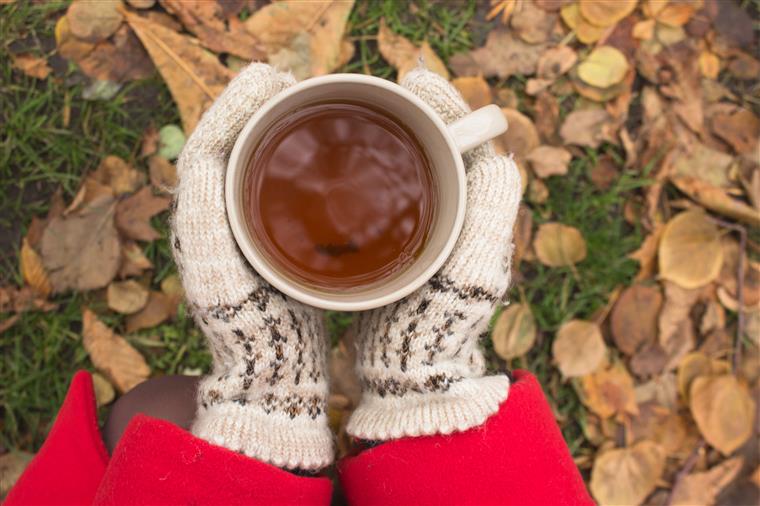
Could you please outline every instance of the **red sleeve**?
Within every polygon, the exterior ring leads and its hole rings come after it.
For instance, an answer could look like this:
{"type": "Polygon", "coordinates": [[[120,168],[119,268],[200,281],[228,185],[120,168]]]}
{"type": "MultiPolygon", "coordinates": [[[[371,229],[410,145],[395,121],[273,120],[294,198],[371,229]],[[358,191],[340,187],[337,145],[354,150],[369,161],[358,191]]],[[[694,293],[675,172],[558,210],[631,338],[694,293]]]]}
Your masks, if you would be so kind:
{"type": "Polygon", "coordinates": [[[527,372],[517,371],[507,399],[496,413],[481,426],[456,434],[406,438],[385,443],[344,460],[339,467],[340,478],[349,503],[355,506],[409,504],[438,506],[447,504],[468,505],[594,505],[587,491],[537,380],[527,372]]]}
{"type": "Polygon", "coordinates": [[[73,378],[65,400],[48,435],[45,443],[6,497],[4,506],[39,504],[53,505],[62,504],[91,504],[108,462],[108,455],[100,434],[97,421],[95,400],[91,377],[88,372],[80,371],[73,378]]]}

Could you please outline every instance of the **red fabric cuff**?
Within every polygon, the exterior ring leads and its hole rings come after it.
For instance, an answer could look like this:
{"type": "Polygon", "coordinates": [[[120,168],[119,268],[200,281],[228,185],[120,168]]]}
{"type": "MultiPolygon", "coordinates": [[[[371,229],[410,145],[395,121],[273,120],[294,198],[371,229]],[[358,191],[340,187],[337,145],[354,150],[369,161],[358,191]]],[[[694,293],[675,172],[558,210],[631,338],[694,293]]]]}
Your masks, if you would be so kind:
{"type": "Polygon", "coordinates": [[[355,506],[405,504],[440,506],[446,504],[469,505],[589,505],[593,504],[536,378],[527,372],[517,370],[506,401],[483,425],[458,434],[406,438],[385,443],[341,462],[339,466],[340,477],[348,502],[355,506]]]}

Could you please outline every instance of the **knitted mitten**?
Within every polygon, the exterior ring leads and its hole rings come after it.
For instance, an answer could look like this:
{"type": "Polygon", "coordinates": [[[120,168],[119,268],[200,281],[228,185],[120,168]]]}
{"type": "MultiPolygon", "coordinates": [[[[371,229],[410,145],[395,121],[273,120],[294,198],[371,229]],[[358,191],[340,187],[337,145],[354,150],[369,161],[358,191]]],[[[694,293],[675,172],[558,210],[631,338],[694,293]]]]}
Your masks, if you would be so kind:
{"type": "MultiPolygon", "coordinates": [[[[349,421],[347,431],[355,437],[377,440],[465,430],[478,425],[498,410],[499,404],[508,396],[509,380],[506,375],[484,376],[484,360],[477,341],[487,334],[489,320],[508,288],[512,250],[512,230],[521,193],[520,175],[511,157],[496,155],[489,142],[464,156],[467,175],[467,212],[463,229],[455,249],[445,265],[426,285],[398,303],[360,314],[355,329],[358,345],[357,366],[363,388],[362,400],[349,421]]],[[[401,84],[426,101],[448,124],[471,111],[457,91],[441,77],[422,68],[409,73],[401,84]]]]}
{"type": "Polygon", "coordinates": [[[249,265],[237,247],[226,217],[224,191],[226,164],[236,138],[249,117],[270,97],[294,83],[293,76],[279,73],[267,65],[253,63],[239,74],[204,115],[186,144],[177,165],[179,182],[175,197],[171,241],[190,308],[198,325],[206,335],[213,358],[213,372],[200,383],[198,413],[192,429],[194,434],[215,444],[282,467],[304,469],[317,469],[328,465],[333,458],[332,441],[325,412],[327,395],[325,338],[321,316],[316,310],[288,298],[267,284],[249,265]]]}

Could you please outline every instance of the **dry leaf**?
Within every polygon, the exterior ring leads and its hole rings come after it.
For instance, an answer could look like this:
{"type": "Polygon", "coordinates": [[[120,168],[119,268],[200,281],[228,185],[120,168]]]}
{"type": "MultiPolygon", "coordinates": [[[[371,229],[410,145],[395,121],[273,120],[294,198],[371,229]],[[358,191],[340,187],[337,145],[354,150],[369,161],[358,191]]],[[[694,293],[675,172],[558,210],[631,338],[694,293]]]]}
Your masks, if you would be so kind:
{"type": "Polygon", "coordinates": [[[154,196],[149,187],[143,187],[139,192],[119,202],[116,208],[116,226],[123,235],[131,239],[145,241],[153,241],[161,236],[150,224],[150,218],[167,209],[171,201],[168,197],[154,196]]]}
{"type": "Polygon", "coordinates": [[[132,241],[128,241],[124,243],[122,250],[123,262],[119,271],[119,277],[124,278],[132,276],[140,276],[144,270],[153,268],[152,262],[147,258],[138,244],[132,241]]]}
{"type": "Polygon", "coordinates": [[[640,266],[640,270],[636,277],[636,281],[640,281],[649,278],[654,274],[656,265],[658,247],[664,226],[658,225],[650,235],[646,236],[639,249],[629,254],[628,257],[639,262],[640,266]]]}
{"type": "Polygon", "coordinates": [[[490,88],[487,82],[481,76],[475,77],[461,77],[453,79],[451,82],[459,91],[470,107],[474,110],[481,108],[492,103],[492,96],[490,88]]]}
{"type": "Polygon", "coordinates": [[[559,46],[547,49],[540,57],[537,64],[537,75],[539,78],[546,79],[553,81],[571,69],[577,61],[577,54],[570,46],[559,46]]]}
{"type": "Polygon", "coordinates": [[[126,329],[127,333],[131,333],[140,330],[157,326],[172,316],[175,308],[169,298],[164,293],[156,291],[150,291],[148,300],[144,308],[134,314],[127,316],[126,321],[126,329]]]}
{"type": "Polygon", "coordinates": [[[69,26],[73,35],[82,40],[93,43],[97,43],[106,39],[117,31],[124,19],[120,9],[123,5],[120,0],[75,0],[69,7],[66,14],[69,26]]]}
{"type": "Polygon", "coordinates": [[[605,34],[606,29],[592,24],[581,14],[577,3],[572,3],[562,7],[560,14],[562,19],[575,33],[579,41],[585,44],[589,44],[598,41],[605,34]]]}
{"type": "Polygon", "coordinates": [[[171,274],[162,280],[160,285],[162,293],[166,296],[169,303],[170,311],[170,317],[175,317],[177,312],[178,307],[185,295],[184,289],[181,284],[180,277],[176,274],[171,274]]]}
{"type": "Polygon", "coordinates": [[[0,455],[0,497],[5,497],[6,495],[21,476],[28,465],[33,459],[35,455],[31,453],[23,451],[12,451],[0,455]]]}
{"type": "Polygon", "coordinates": [[[42,236],[40,252],[43,264],[55,292],[60,292],[70,289],[83,291],[105,287],[112,280],[118,271],[120,258],[120,244],[114,223],[115,206],[112,197],[103,197],[80,210],[63,217],[57,217],[50,221],[42,236]]]}
{"type": "Polygon", "coordinates": [[[20,268],[24,281],[38,294],[43,298],[47,298],[53,289],[44,267],[40,256],[30,245],[26,237],[22,242],[22,247],[20,253],[20,268]]]}
{"type": "Polygon", "coordinates": [[[707,442],[718,450],[724,455],[728,455],[741,446],[753,433],[756,404],[750,395],[747,388],[742,384],[731,374],[716,376],[702,376],[697,378],[691,383],[690,394],[690,404],[691,412],[701,433],[707,442]]]}
{"type": "Polygon", "coordinates": [[[556,175],[563,175],[567,173],[569,163],[572,158],[571,153],[563,148],[551,146],[543,145],[532,150],[526,158],[534,172],[540,178],[544,178],[556,175]]]}
{"type": "Polygon", "coordinates": [[[509,127],[507,132],[496,138],[495,142],[497,147],[497,151],[514,153],[518,160],[522,160],[534,149],[539,146],[540,142],[537,130],[531,119],[515,109],[507,108],[502,108],[502,112],[507,120],[509,127]]]}
{"type": "Polygon", "coordinates": [[[155,155],[150,157],[148,161],[150,178],[151,184],[154,188],[163,193],[171,193],[176,186],[178,181],[176,167],[168,160],[161,156],[155,155]]]}
{"type": "Polygon", "coordinates": [[[611,141],[612,139],[609,129],[612,118],[606,110],[602,109],[589,109],[575,111],[569,114],[565,119],[560,129],[560,134],[565,144],[572,144],[594,148],[598,148],[603,141],[611,141]]]}
{"type": "Polygon", "coordinates": [[[744,458],[739,456],[724,461],[705,472],[692,473],[686,476],[679,482],[674,490],[670,504],[674,506],[692,506],[698,504],[714,504],[719,493],[739,475],[744,463],[744,458]]]}
{"type": "Polygon", "coordinates": [[[534,240],[533,247],[540,262],[551,267],[560,267],[573,265],[583,260],[587,253],[585,241],[578,229],[558,223],[545,223],[540,226],[534,240]]]}
{"type": "Polygon", "coordinates": [[[170,90],[181,116],[183,128],[188,135],[192,132],[201,115],[221,92],[232,77],[232,72],[222,65],[215,56],[200,47],[196,40],[173,31],[157,23],[146,20],[134,14],[127,14],[127,21],[141,41],[170,90]]]}
{"type": "Polygon", "coordinates": [[[563,324],[558,331],[552,346],[552,351],[554,362],[560,370],[563,377],[567,378],[583,376],[592,373],[604,364],[606,356],[606,349],[599,325],[593,322],[578,320],[572,320],[563,324]]]}
{"type": "Polygon", "coordinates": [[[514,75],[533,75],[536,71],[538,61],[546,46],[545,44],[528,44],[522,40],[510,31],[502,28],[497,28],[489,32],[485,46],[474,50],[468,53],[454,55],[450,61],[450,65],[458,75],[482,75],[486,77],[498,76],[502,80],[514,75]]]}
{"type": "Polygon", "coordinates": [[[407,73],[419,66],[421,62],[430,70],[448,79],[449,75],[445,65],[435,53],[426,41],[419,47],[404,37],[393,32],[387,25],[384,18],[381,18],[377,41],[379,50],[384,59],[390,63],[397,71],[397,81],[401,82],[407,73]]]}
{"type": "Polygon", "coordinates": [[[258,10],[244,22],[245,28],[262,43],[269,57],[269,62],[277,66],[291,69],[298,79],[327,74],[348,62],[353,52],[353,44],[346,44],[344,38],[346,23],[353,6],[353,1],[335,0],[328,2],[305,2],[297,0],[286,0],[272,3],[258,10]]]}
{"type": "Polygon", "coordinates": [[[135,280],[129,280],[120,282],[115,281],[109,284],[107,291],[107,302],[109,308],[119,313],[126,314],[131,314],[135,313],[144,307],[147,303],[149,294],[148,289],[143,286],[135,280]]]}
{"type": "Polygon", "coordinates": [[[528,184],[527,198],[529,202],[536,204],[543,204],[548,200],[549,196],[549,191],[548,187],[542,180],[538,179],[534,179],[528,184]]]}
{"type": "Polygon", "coordinates": [[[111,403],[115,397],[115,389],[107,379],[98,373],[92,374],[92,379],[96,402],[98,407],[104,406],[111,403]]]}
{"type": "Polygon", "coordinates": [[[140,153],[143,158],[154,154],[158,151],[159,133],[155,126],[151,123],[143,132],[141,143],[141,151],[140,153]]]}
{"type": "Polygon", "coordinates": [[[758,140],[760,137],[760,119],[748,109],[739,109],[731,114],[716,114],[712,119],[712,129],[716,135],[723,139],[735,149],[739,154],[751,153],[756,152],[758,148],[758,140]]]}
{"type": "Polygon", "coordinates": [[[688,315],[702,292],[698,289],[686,289],[673,282],[667,281],[663,283],[665,291],[665,302],[658,318],[659,342],[667,357],[666,369],[669,370],[677,366],[682,357],[694,349],[695,342],[694,327],[688,315]]]}
{"type": "Polygon", "coordinates": [[[122,337],[116,334],[98,319],[93,312],[86,308],[83,311],[83,344],[96,368],[106,376],[122,394],[148,378],[150,374],[150,369],[142,355],[122,337]]]}
{"type": "Polygon", "coordinates": [[[557,15],[548,13],[546,11],[535,6],[533,2],[522,2],[519,7],[513,13],[510,19],[510,23],[512,28],[522,40],[530,44],[535,44],[546,42],[550,36],[557,19],[557,15]]]}
{"type": "Polygon", "coordinates": [[[46,79],[52,70],[49,66],[46,59],[27,54],[19,54],[17,55],[12,55],[12,66],[20,70],[25,74],[36,79],[46,79]]]}
{"type": "Polygon", "coordinates": [[[581,401],[603,419],[616,415],[618,420],[624,419],[626,415],[638,415],[638,410],[632,377],[621,363],[617,363],[606,369],[601,369],[581,378],[581,401]]]}
{"type": "Polygon", "coordinates": [[[687,289],[700,287],[716,279],[719,275],[723,259],[723,251],[720,239],[720,232],[717,227],[701,209],[695,209],[680,213],[668,222],[664,229],[658,250],[660,277],[674,282],[687,289]]]}
{"type": "Polygon", "coordinates": [[[700,53],[698,62],[701,74],[708,79],[717,79],[720,71],[720,60],[718,56],[711,52],[706,50],[704,50],[700,53]]]}
{"type": "Polygon", "coordinates": [[[521,261],[525,258],[531,243],[532,233],[533,219],[531,210],[521,203],[519,209],[513,235],[514,247],[512,262],[513,278],[515,272],[518,272],[521,261]]]}
{"type": "Polygon", "coordinates": [[[744,80],[754,80],[760,73],[760,61],[759,61],[748,54],[743,52],[736,55],[736,57],[728,64],[728,71],[736,78],[744,80]]]}
{"type": "Polygon", "coordinates": [[[618,299],[612,312],[610,325],[613,339],[617,347],[624,353],[628,355],[634,355],[645,344],[656,342],[657,336],[657,327],[658,317],[663,301],[661,291],[655,287],[637,284],[625,289],[618,299]]]}
{"type": "Polygon", "coordinates": [[[536,119],[535,126],[538,132],[545,141],[552,142],[557,138],[556,134],[556,130],[559,119],[559,102],[550,92],[541,92],[536,98],[534,109],[534,115],[536,119]]]}
{"type": "Polygon", "coordinates": [[[627,448],[612,449],[599,454],[595,460],[591,476],[590,489],[594,497],[601,506],[612,505],[639,505],[654,490],[665,468],[666,455],[661,447],[650,441],[645,440],[627,448]]]}
{"type": "Polygon", "coordinates": [[[590,178],[595,187],[601,190],[608,190],[619,176],[619,172],[618,165],[612,157],[608,155],[602,155],[597,160],[589,175],[590,178]]]}
{"type": "Polygon", "coordinates": [[[668,173],[672,177],[689,176],[722,188],[727,188],[732,185],[729,175],[730,168],[733,163],[733,157],[725,153],[713,149],[700,143],[693,143],[687,146],[680,146],[667,155],[666,161],[668,173]]]}
{"type": "Polygon", "coordinates": [[[630,367],[633,373],[640,378],[646,378],[658,375],[663,371],[667,363],[668,358],[665,352],[658,342],[645,345],[631,358],[630,367]]]}
{"type": "Polygon", "coordinates": [[[504,360],[508,360],[525,355],[532,348],[536,338],[536,324],[529,305],[521,303],[522,304],[512,304],[501,312],[494,326],[491,337],[496,354],[504,360]]]}
{"type": "Polygon", "coordinates": [[[98,167],[92,174],[93,179],[102,185],[109,186],[115,195],[120,195],[133,192],[139,188],[144,182],[144,175],[131,166],[124,160],[118,156],[110,155],[104,158],[100,163],[98,167]]]}
{"type": "Polygon", "coordinates": [[[611,26],[624,18],[633,12],[637,6],[638,0],[579,0],[578,4],[581,15],[590,23],[596,26],[603,27],[611,26]]]}
{"type": "Polygon", "coordinates": [[[724,374],[730,372],[730,365],[725,361],[712,359],[701,352],[695,352],[688,354],[682,358],[679,364],[677,372],[677,380],[679,393],[686,402],[689,403],[689,395],[692,382],[696,377],[724,374]]]}
{"type": "Polygon", "coordinates": [[[621,82],[627,74],[629,66],[627,59],[618,49],[611,46],[601,46],[594,49],[589,55],[578,67],[578,76],[586,83],[596,87],[605,88],[612,86],[621,82]]]}
{"type": "Polygon", "coordinates": [[[631,420],[631,436],[635,442],[644,439],[657,443],[668,455],[677,454],[687,446],[689,433],[689,428],[684,418],[670,408],[660,405],[654,401],[648,401],[639,405],[640,414],[631,420]]]}

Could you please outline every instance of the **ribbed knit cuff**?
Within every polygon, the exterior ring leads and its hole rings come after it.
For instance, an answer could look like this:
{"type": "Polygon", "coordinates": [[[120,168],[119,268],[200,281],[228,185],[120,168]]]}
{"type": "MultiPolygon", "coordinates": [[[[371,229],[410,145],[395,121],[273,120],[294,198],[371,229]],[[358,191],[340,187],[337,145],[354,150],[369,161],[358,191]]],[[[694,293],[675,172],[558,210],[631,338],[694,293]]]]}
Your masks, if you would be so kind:
{"type": "Polygon", "coordinates": [[[316,470],[326,467],[332,463],[334,457],[333,448],[333,438],[324,417],[314,420],[306,416],[298,416],[292,419],[288,416],[280,413],[265,413],[259,406],[243,406],[233,403],[223,403],[200,409],[192,428],[193,434],[211,443],[274,465],[290,469],[316,470]]]}
{"type": "Polygon", "coordinates": [[[484,423],[489,416],[497,412],[501,403],[508,398],[510,382],[506,375],[464,379],[452,385],[445,393],[407,393],[401,397],[389,395],[382,397],[374,393],[365,393],[359,405],[352,415],[347,426],[347,432],[354,437],[371,440],[386,440],[404,437],[449,433],[466,430],[484,423]]]}

